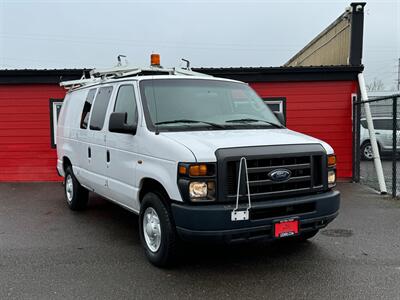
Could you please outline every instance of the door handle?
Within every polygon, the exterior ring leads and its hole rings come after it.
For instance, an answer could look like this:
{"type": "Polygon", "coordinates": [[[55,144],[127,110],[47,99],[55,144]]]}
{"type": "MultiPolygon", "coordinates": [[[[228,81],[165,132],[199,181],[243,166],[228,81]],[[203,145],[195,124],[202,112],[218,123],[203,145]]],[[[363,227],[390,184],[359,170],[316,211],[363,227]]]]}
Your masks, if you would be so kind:
{"type": "Polygon", "coordinates": [[[88,158],[91,158],[91,149],[92,148],[88,147],[88,158]]]}
{"type": "Polygon", "coordinates": [[[106,153],[107,163],[111,162],[110,161],[110,152],[108,149],[106,153]]]}
{"type": "Polygon", "coordinates": [[[379,132],[375,132],[375,135],[380,135],[380,133],[379,132]]]}

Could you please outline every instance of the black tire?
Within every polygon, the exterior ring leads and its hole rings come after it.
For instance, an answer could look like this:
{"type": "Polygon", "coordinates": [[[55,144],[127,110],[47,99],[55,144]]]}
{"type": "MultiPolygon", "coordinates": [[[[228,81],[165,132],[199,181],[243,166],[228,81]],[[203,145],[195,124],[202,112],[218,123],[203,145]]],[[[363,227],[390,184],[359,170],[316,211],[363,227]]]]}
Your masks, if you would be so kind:
{"type": "Polygon", "coordinates": [[[364,142],[362,146],[360,151],[361,159],[367,161],[372,161],[373,159],[372,146],[370,142],[371,141],[366,141],[368,142],[364,142]]]}
{"type": "Polygon", "coordinates": [[[158,267],[167,267],[173,265],[176,259],[178,238],[176,232],[171,212],[165,204],[166,197],[161,194],[149,192],[143,198],[140,210],[139,219],[140,239],[146,255],[149,261],[154,265],[158,267]],[[145,235],[150,239],[157,234],[152,235],[153,232],[145,233],[144,219],[151,209],[153,209],[157,215],[161,234],[160,233],[159,243],[155,242],[156,245],[159,244],[158,249],[151,249],[151,242],[147,242],[145,235]]]}
{"type": "Polygon", "coordinates": [[[88,194],[89,194],[88,190],[81,186],[76,178],[73,173],[72,167],[68,166],[65,171],[64,186],[65,198],[68,205],[70,209],[76,211],[85,209],[87,205],[88,201],[88,194]]]}

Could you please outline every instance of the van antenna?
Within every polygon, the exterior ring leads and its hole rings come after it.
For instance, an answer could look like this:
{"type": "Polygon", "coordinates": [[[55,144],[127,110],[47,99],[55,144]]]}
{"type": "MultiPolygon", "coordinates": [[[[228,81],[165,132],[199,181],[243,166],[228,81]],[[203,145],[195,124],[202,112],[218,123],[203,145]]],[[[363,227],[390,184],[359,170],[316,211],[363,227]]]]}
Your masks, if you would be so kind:
{"type": "Polygon", "coordinates": [[[185,62],[186,64],[186,68],[184,69],[189,70],[190,70],[190,61],[186,59],[182,58],[181,60],[185,62]]]}

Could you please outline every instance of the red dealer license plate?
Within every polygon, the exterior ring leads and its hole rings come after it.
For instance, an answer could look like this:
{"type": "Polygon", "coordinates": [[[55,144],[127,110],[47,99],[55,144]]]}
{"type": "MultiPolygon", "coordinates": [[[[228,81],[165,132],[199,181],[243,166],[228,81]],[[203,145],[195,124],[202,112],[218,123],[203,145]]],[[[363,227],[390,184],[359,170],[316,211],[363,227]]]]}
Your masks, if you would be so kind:
{"type": "Polygon", "coordinates": [[[286,237],[295,235],[299,233],[299,220],[295,219],[284,219],[286,220],[281,220],[276,222],[274,225],[274,235],[277,239],[278,238],[286,237]]]}

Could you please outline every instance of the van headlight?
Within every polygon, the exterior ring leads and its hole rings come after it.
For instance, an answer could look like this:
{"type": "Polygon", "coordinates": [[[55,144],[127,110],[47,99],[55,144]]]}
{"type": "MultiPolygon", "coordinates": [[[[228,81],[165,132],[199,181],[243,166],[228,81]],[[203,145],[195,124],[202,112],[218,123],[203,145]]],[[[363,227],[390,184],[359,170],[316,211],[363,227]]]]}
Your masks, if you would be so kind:
{"type": "Polygon", "coordinates": [[[328,188],[334,188],[332,187],[336,186],[336,155],[332,154],[327,156],[327,160],[328,172],[327,176],[328,180],[328,188]]]}
{"type": "Polygon", "coordinates": [[[207,182],[190,182],[189,187],[189,194],[191,201],[202,201],[207,200],[205,201],[215,200],[215,182],[213,181],[209,181],[207,182]]]}
{"type": "Polygon", "coordinates": [[[336,184],[336,170],[329,170],[328,173],[328,187],[331,188],[335,186],[336,184]]]}
{"type": "Polygon", "coordinates": [[[191,199],[195,199],[208,197],[207,196],[208,190],[206,182],[190,182],[189,187],[189,194],[191,199]]]}
{"type": "Polygon", "coordinates": [[[206,202],[215,201],[216,197],[216,167],[215,163],[178,163],[178,186],[182,197],[185,201],[198,202],[206,202]]]}

